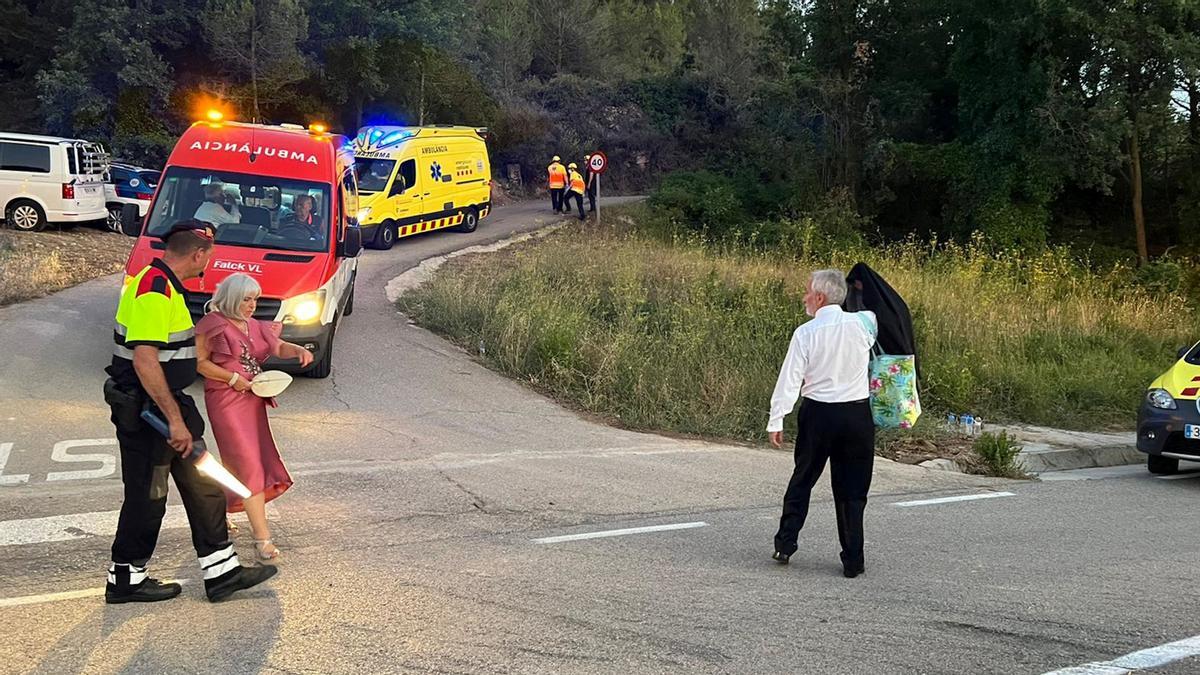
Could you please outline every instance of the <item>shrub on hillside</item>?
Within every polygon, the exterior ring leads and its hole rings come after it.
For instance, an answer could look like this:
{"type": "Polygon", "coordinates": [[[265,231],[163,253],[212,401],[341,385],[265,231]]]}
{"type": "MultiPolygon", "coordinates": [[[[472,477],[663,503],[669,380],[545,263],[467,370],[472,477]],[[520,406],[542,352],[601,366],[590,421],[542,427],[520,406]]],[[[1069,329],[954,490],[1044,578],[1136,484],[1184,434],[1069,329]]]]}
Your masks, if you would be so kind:
{"type": "Polygon", "coordinates": [[[714,237],[721,238],[738,226],[746,224],[747,215],[735,184],[731,179],[706,171],[680,171],[668,175],[650,198],[650,205],[665,212],[686,228],[709,233],[714,237]]]}

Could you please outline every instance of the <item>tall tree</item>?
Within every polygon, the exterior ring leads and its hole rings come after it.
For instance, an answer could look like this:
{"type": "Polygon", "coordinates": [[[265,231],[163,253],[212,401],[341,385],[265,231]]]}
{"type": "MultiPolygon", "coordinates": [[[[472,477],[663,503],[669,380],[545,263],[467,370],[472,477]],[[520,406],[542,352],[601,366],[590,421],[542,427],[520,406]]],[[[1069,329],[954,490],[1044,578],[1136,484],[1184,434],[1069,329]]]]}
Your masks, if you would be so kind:
{"type": "Polygon", "coordinates": [[[534,27],[532,23],[532,11],[529,0],[483,0],[479,9],[481,26],[480,45],[485,61],[485,68],[497,89],[505,96],[511,96],[531,64],[533,53],[532,39],[534,35],[534,27]]]}
{"type": "Polygon", "coordinates": [[[247,82],[253,120],[262,121],[262,103],[272,101],[287,85],[302,81],[308,74],[307,65],[298,45],[307,37],[308,19],[299,0],[209,0],[201,17],[204,33],[217,61],[225,66],[230,74],[247,82]]]}

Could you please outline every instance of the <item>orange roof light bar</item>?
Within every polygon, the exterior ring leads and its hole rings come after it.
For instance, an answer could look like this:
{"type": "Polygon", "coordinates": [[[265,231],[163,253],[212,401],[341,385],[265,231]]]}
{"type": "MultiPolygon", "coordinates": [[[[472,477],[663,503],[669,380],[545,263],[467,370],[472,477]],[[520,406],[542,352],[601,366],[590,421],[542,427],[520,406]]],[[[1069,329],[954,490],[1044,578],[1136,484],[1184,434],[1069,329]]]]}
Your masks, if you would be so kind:
{"type": "Polygon", "coordinates": [[[218,122],[223,121],[224,115],[220,110],[213,108],[215,109],[209,109],[206,113],[206,117],[209,121],[214,122],[218,122]]]}
{"type": "Polygon", "coordinates": [[[318,134],[322,134],[326,133],[328,129],[326,125],[318,122],[314,122],[309,125],[308,129],[311,133],[318,134]]]}

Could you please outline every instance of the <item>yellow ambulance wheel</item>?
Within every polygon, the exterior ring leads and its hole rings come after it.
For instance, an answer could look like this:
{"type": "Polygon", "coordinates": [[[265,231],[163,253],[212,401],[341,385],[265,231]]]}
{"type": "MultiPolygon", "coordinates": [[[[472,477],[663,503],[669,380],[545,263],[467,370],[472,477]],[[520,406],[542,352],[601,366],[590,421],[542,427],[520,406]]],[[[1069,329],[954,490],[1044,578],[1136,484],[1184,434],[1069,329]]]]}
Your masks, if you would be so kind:
{"type": "Polygon", "coordinates": [[[462,223],[456,227],[456,231],[466,233],[474,232],[477,228],[479,223],[478,210],[474,207],[470,207],[464,214],[462,223]]]}
{"type": "Polygon", "coordinates": [[[397,238],[397,231],[396,224],[391,220],[387,220],[379,224],[374,238],[373,247],[382,250],[388,250],[392,248],[397,238]]]}

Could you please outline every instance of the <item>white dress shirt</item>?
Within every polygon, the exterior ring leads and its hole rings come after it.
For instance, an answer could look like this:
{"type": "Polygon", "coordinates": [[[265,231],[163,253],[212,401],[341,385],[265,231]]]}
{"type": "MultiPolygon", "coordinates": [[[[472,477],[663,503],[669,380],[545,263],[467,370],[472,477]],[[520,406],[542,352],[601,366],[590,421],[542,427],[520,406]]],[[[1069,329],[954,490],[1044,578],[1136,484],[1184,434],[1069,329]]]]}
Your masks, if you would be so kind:
{"type": "Polygon", "coordinates": [[[799,396],[825,403],[841,403],[867,399],[869,395],[868,369],[871,349],[878,331],[876,317],[872,312],[846,313],[837,304],[819,308],[811,320],[799,326],[794,332],[772,396],[768,432],[782,431],[784,417],[792,412],[799,396]],[[865,315],[873,330],[866,329],[859,315],[865,315]]]}
{"type": "Polygon", "coordinates": [[[240,213],[236,204],[231,207],[232,213],[228,212],[220,205],[214,202],[206,201],[197,209],[193,217],[196,220],[210,223],[217,226],[227,224],[240,222],[240,213]]]}

